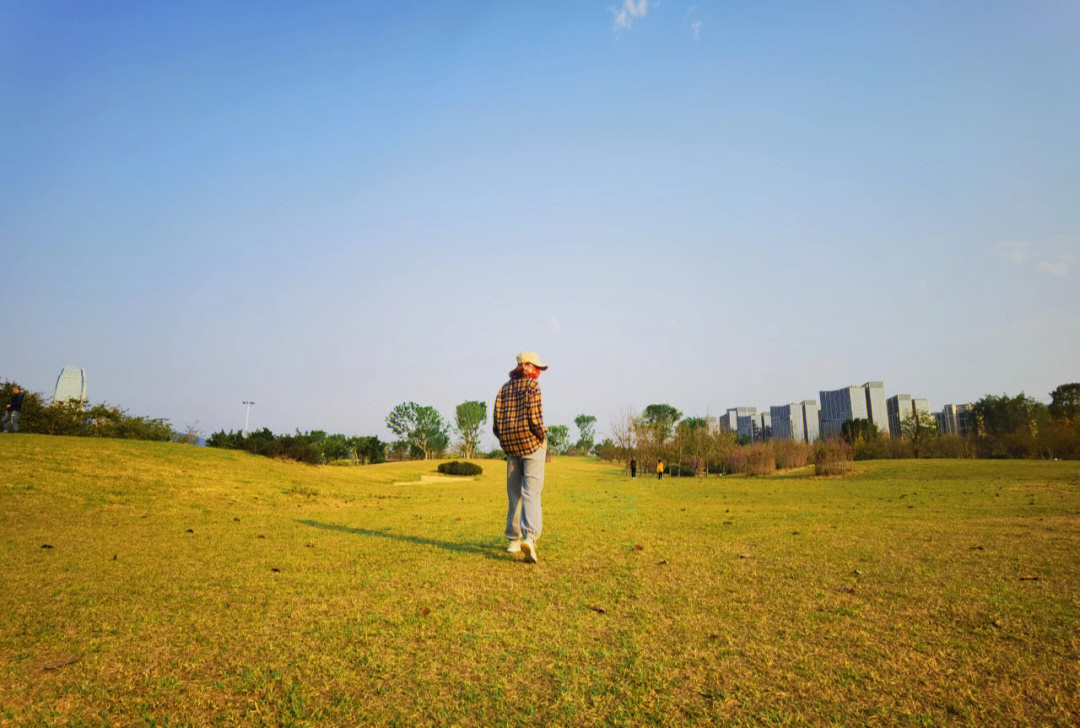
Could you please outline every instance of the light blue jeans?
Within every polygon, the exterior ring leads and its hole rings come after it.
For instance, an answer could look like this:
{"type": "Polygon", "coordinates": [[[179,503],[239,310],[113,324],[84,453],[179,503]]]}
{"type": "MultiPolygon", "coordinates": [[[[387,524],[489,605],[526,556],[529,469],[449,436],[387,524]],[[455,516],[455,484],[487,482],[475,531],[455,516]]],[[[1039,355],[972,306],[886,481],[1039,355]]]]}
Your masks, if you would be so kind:
{"type": "Polygon", "coordinates": [[[19,432],[19,423],[20,411],[6,411],[0,420],[0,430],[7,432],[19,432]]]}
{"type": "Polygon", "coordinates": [[[514,541],[522,538],[538,540],[542,531],[542,518],[541,495],[544,483],[544,473],[546,454],[546,447],[542,446],[535,452],[526,456],[507,456],[507,482],[508,510],[505,537],[514,541]]]}

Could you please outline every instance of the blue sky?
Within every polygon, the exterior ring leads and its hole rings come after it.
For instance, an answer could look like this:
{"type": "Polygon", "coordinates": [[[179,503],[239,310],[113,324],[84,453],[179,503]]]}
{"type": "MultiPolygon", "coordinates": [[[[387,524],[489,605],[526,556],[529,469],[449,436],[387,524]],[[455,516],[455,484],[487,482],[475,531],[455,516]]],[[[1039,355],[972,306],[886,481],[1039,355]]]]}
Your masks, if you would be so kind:
{"type": "Polygon", "coordinates": [[[48,393],[62,365],[86,367],[89,397],[205,431],[242,425],[244,399],[254,399],[252,425],[383,435],[386,412],[405,399],[437,406],[446,416],[464,399],[492,400],[519,349],[536,349],[552,366],[542,381],[549,423],[568,423],[580,412],[595,414],[603,431],[616,411],[663,401],[700,416],[738,405],[766,407],[872,379],[940,405],[1021,389],[1037,397],[1080,374],[1080,6],[1073,2],[788,3],[624,1],[555,3],[0,3],[0,248],[4,263],[0,376],[48,393]]]}

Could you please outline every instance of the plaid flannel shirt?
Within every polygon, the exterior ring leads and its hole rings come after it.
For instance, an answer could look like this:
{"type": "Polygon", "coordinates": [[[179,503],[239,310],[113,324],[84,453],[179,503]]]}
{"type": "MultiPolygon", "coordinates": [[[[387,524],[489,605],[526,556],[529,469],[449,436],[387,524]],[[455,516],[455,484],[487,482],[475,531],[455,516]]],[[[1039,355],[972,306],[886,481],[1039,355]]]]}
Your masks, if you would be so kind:
{"type": "Polygon", "coordinates": [[[543,419],[541,394],[537,381],[524,376],[513,376],[500,390],[495,401],[493,421],[494,434],[499,440],[503,450],[510,456],[522,457],[534,453],[545,443],[546,435],[543,419]]]}

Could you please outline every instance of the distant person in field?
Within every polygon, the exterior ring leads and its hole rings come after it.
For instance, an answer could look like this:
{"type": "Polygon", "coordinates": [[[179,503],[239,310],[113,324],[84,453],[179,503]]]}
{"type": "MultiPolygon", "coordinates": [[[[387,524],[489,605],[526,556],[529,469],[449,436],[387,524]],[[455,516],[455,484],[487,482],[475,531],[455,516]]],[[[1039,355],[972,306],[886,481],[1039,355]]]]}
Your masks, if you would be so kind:
{"type": "Polygon", "coordinates": [[[630,470],[632,478],[636,478],[637,464],[635,458],[631,458],[629,465],[630,470]]]}
{"type": "Polygon", "coordinates": [[[509,542],[507,551],[511,553],[523,552],[530,563],[537,563],[537,543],[542,531],[541,493],[543,488],[546,451],[546,430],[544,426],[541,393],[537,381],[542,371],[548,369],[535,352],[525,351],[516,356],[517,366],[510,374],[510,380],[502,386],[495,401],[493,420],[493,430],[507,456],[507,484],[508,506],[505,535],[509,542]]]}
{"type": "Polygon", "coordinates": [[[663,475],[664,471],[664,464],[662,460],[657,461],[656,471],[658,480],[662,480],[663,475]]]}
{"type": "Polygon", "coordinates": [[[5,412],[0,422],[0,431],[17,433],[19,430],[19,419],[23,402],[24,396],[20,389],[17,385],[12,387],[12,395],[10,400],[6,407],[5,412]]]}

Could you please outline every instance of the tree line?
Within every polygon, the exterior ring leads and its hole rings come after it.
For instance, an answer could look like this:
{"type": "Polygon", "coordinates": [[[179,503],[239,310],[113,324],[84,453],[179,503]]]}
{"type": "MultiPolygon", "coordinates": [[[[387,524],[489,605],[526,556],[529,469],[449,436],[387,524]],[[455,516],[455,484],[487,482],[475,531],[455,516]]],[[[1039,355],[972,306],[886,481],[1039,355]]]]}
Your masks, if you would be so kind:
{"type": "Polygon", "coordinates": [[[811,444],[779,439],[768,442],[751,442],[728,431],[709,427],[705,418],[687,417],[670,404],[650,404],[640,414],[628,409],[612,418],[611,436],[595,447],[599,458],[628,464],[633,458],[641,469],[663,461],[667,473],[678,475],[706,475],[712,473],[761,473],[813,463],[888,458],[957,457],[1080,459],[1080,383],[1067,383],[1051,392],[1049,406],[1022,393],[1015,395],[987,395],[975,402],[970,413],[970,430],[964,435],[940,433],[935,418],[927,412],[914,412],[901,421],[901,436],[894,437],[880,432],[876,426],[864,419],[849,420],[842,425],[840,438],[811,444]]]}
{"type": "Polygon", "coordinates": [[[275,435],[267,427],[247,433],[219,430],[206,439],[206,446],[225,449],[240,450],[263,456],[289,459],[309,464],[341,463],[363,465],[387,462],[387,445],[374,436],[348,436],[340,434],[329,434],[324,431],[316,430],[302,433],[298,431],[293,435],[275,435]]]}
{"type": "MultiPolygon", "coordinates": [[[[88,437],[104,437],[158,441],[173,441],[194,442],[198,436],[191,427],[185,432],[176,431],[166,419],[135,416],[118,407],[106,404],[91,405],[77,401],[55,401],[47,404],[41,394],[19,387],[24,395],[19,424],[20,432],[43,434],[88,437]]],[[[10,401],[15,387],[20,386],[14,382],[2,382],[0,386],[0,409],[10,401]]]]}
{"type": "MultiPolygon", "coordinates": [[[[984,396],[973,405],[966,435],[939,433],[934,416],[918,411],[901,421],[901,437],[886,436],[866,420],[851,420],[842,425],[840,443],[827,446],[854,459],[941,457],[1080,459],[1080,383],[1067,383],[1053,389],[1049,406],[1022,393],[984,396]]],[[[611,436],[596,444],[596,416],[579,414],[574,421],[579,437],[572,443],[568,425],[548,427],[548,450],[554,454],[596,454],[603,460],[628,462],[634,458],[642,468],[663,461],[666,471],[675,475],[768,471],[770,460],[775,468],[794,467],[810,461],[825,445],[814,446],[781,440],[754,444],[729,432],[710,428],[704,418],[687,416],[668,403],[650,404],[639,414],[627,409],[611,419],[611,436]]],[[[456,406],[453,421],[447,420],[433,407],[410,402],[399,403],[386,417],[386,426],[399,439],[385,444],[376,437],[351,437],[319,430],[278,436],[266,428],[248,433],[219,430],[206,439],[206,445],[313,463],[348,462],[370,465],[392,459],[444,457],[449,454],[465,458],[505,456],[499,448],[482,453],[478,444],[489,414],[485,401],[467,401],[456,406]]],[[[197,443],[198,435],[192,427],[180,433],[164,419],[135,416],[108,404],[90,405],[74,401],[45,403],[41,394],[24,390],[20,430],[32,433],[123,438],[197,443]]],[[[0,404],[10,401],[15,382],[0,383],[0,404]]]]}

